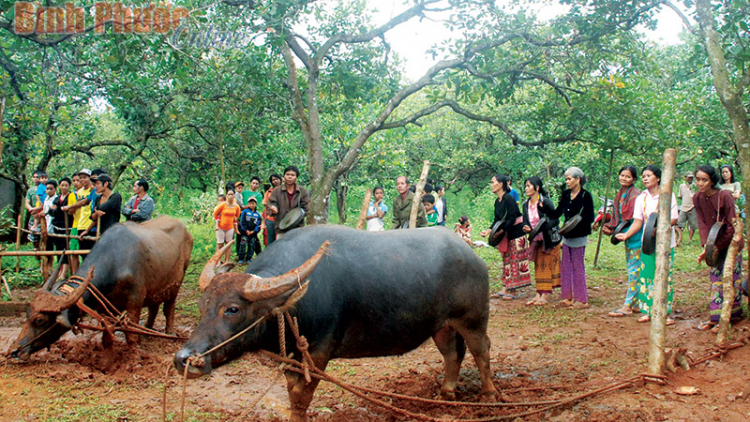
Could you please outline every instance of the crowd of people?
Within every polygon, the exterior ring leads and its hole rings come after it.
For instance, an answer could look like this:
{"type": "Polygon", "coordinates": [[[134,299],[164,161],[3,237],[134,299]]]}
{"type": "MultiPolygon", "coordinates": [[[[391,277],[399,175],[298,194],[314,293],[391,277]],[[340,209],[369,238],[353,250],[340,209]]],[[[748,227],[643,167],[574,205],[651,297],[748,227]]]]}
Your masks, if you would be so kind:
{"type": "MultiPolygon", "coordinates": [[[[42,171],[35,171],[32,175],[33,184],[25,194],[25,207],[29,218],[28,223],[29,239],[34,245],[35,250],[39,249],[43,229],[48,235],[46,250],[84,250],[92,248],[96,238],[122,219],[138,222],[149,220],[154,209],[154,200],[148,195],[149,183],[141,178],[133,183],[133,195],[123,207],[121,195],[112,190],[114,181],[104,169],[91,170],[84,168],[69,177],[63,177],[58,180],[51,179],[47,173],[42,171]]],[[[78,265],[77,256],[63,255],[60,260],[61,267],[60,278],[64,275],[69,266],[74,273],[78,265]]],[[[47,260],[47,271],[52,264],[52,260],[47,260]]]]}
{"type": "MultiPolygon", "coordinates": [[[[595,222],[594,197],[585,189],[586,177],[579,167],[570,167],[565,173],[565,187],[556,205],[551,200],[541,178],[534,176],[524,179],[524,202],[513,187],[510,176],[498,174],[491,178],[490,189],[496,197],[492,225],[479,233],[501,252],[503,262],[502,289],[492,294],[493,298],[512,300],[517,298],[517,291],[532,284],[531,262],[534,266],[536,295],[525,304],[532,306],[547,306],[554,290],[560,288],[560,305],[578,309],[589,308],[588,292],[584,259],[588,237],[601,223],[604,234],[612,237],[612,244],[624,243],[628,282],[623,305],[607,314],[612,317],[623,317],[640,312],[639,322],[650,322],[656,262],[654,251],[644,249],[646,227],[659,211],[661,169],[654,165],[645,166],[639,175],[645,190],[637,189],[638,170],[627,164],[617,174],[620,187],[614,197],[612,212],[608,219],[595,222]]],[[[39,170],[32,175],[34,184],[26,194],[26,207],[29,212],[29,239],[38,247],[42,225],[53,235],[46,244],[48,250],[91,249],[96,238],[122,219],[141,222],[151,219],[155,201],[148,195],[149,183],[141,178],[133,183],[133,195],[122,207],[122,196],[112,190],[113,180],[104,169],[82,169],[70,177],[53,180],[39,170]]],[[[271,174],[265,193],[261,189],[261,178],[252,176],[247,190],[243,181],[228,183],[213,212],[218,251],[237,237],[235,252],[239,264],[247,264],[267,246],[290,230],[303,226],[309,203],[308,191],[298,184],[299,168],[290,164],[282,174],[271,174]]],[[[697,327],[702,330],[713,329],[718,322],[723,298],[721,275],[734,230],[732,223],[742,216],[739,202],[744,198],[731,166],[725,165],[718,170],[709,165],[700,165],[695,172],[687,172],[676,196],[672,195],[670,210],[670,258],[666,312],[671,315],[674,295],[672,267],[679,234],[686,228],[690,239],[698,231],[703,251],[697,260],[704,262],[709,233],[714,224],[722,224],[720,234],[715,240],[716,259],[710,273],[710,318],[697,327]],[[678,208],[677,197],[683,202],[678,208]]],[[[384,187],[376,186],[365,214],[367,231],[384,231],[389,212],[391,220],[390,230],[408,228],[416,189],[404,175],[395,180],[395,194],[390,207],[386,204],[384,187]]],[[[417,227],[445,226],[449,216],[444,187],[426,183],[415,220],[417,227]]],[[[468,216],[462,214],[452,230],[471,247],[480,242],[472,241],[472,225],[468,216]]],[[[75,271],[78,263],[73,256],[63,256],[60,262],[75,271]]],[[[742,258],[739,254],[734,271],[735,283],[741,280],[742,258]]],[[[733,317],[741,316],[739,288],[733,306],[733,317]]],[[[231,249],[227,248],[222,262],[231,261],[231,249]]],[[[667,325],[675,324],[668,316],[667,325]]]]}
{"type": "MultiPolygon", "coordinates": [[[[520,206],[511,194],[510,177],[501,174],[495,175],[490,181],[490,189],[496,195],[493,224],[480,234],[485,237],[498,236],[497,248],[503,257],[503,288],[491,297],[509,300],[516,299],[516,291],[531,284],[530,262],[535,266],[536,295],[526,305],[546,306],[553,289],[560,288],[561,305],[576,309],[589,308],[584,258],[586,245],[595,220],[592,195],[584,188],[586,178],[581,168],[571,167],[565,173],[565,188],[556,206],[550,199],[539,177],[529,177],[524,182],[524,190],[527,198],[520,206]],[[565,223],[560,227],[561,216],[565,223]]],[[[670,253],[667,301],[667,313],[671,315],[674,297],[672,268],[677,240],[676,231],[688,227],[691,239],[694,231],[698,230],[703,250],[697,262],[706,262],[707,245],[711,244],[717,259],[711,260],[709,318],[695,327],[701,330],[714,329],[718,323],[723,299],[721,276],[728,250],[734,234],[734,221],[741,217],[738,202],[741,197],[740,185],[735,181],[732,166],[724,166],[718,171],[710,165],[699,165],[695,173],[687,172],[678,192],[683,204],[678,208],[676,195],[672,195],[670,209],[670,253]],[[716,239],[709,239],[709,232],[718,223],[720,228],[716,239]],[[694,178],[697,192],[691,187],[694,178]]],[[[624,242],[628,282],[622,306],[607,314],[612,317],[624,317],[639,312],[638,322],[649,322],[651,318],[656,261],[654,246],[656,233],[655,224],[659,209],[661,170],[657,165],[647,165],[639,174],[645,190],[641,191],[635,186],[639,173],[634,166],[621,167],[618,177],[620,187],[615,195],[612,216],[602,227],[605,234],[613,237],[612,244],[624,242]]],[[[733,300],[732,318],[741,317],[741,287],[736,285],[737,296],[733,300]]],[[[734,284],[741,280],[742,257],[739,252],[734,269],[734,284]]],[[[470,226],[461,220],[456,232],[464,239],[470,226]]],[[[675,320],[668,315],[666,325],[673,325],[675,320]]]]}

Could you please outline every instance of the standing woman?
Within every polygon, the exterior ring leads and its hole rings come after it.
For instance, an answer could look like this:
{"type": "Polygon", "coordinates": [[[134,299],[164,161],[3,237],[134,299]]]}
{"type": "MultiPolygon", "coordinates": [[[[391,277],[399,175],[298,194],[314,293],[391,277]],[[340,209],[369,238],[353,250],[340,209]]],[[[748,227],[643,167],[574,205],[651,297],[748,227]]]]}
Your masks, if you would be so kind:
{"type": "MultiPolygon", "coordinates": [[[[696,327],[700,330],[710,330],[719,324],[723,299],[723,290],[722,277],[725,261],[730,244],[735,232],[733,223],[737,216],[735,207],[733,194],[728,190],[718,189],[719,176],[714,167],[707,165],[700,165],[696,173],[696,184],[699,192],[694,195],[694,204],[697,214],[699,231],[701,242],[704,248],[698,259],[699,263],[705,259],[707,239],[712,226],[717,222],[724,222],[724,228],[719,234],[715,242],[715,247],[719,252],[716,268],[711,268],[709,276],[711,286],[710,317],[708,322],[702,322],[696,327]]],[[[741,291],[736,284],[741,278],[742,272],[741,245],[738,251],[733,275],[736,291],[731,315],[732,319],[742,317],[742,310],[740,306],[741,291]]],[[[722,177],[724,172],[722,167],[722,177]]]]}
{"type": "MultiPolygon", "coordinates": [[[[617,239],[624,241],[642,232],[644,223],[652,213],[659,213],[661,170],[657,165],[647,165],[642,172],[642,181],[646,189],[636,199],[634,208],[633,223],[626,233],[616,234],[617,239]]],[[[656,256],[641,253],[641,268],[638,291],[638,300],[640,311],[643,315],[637,322],[649,322],[653,300],[653,287],[655,274],[656,256]]],[[[674,258],[674,249],[676,245],[674,228],[678,218],[678,209],[676,197],[673,192],[671,200],[670,214],[671,226],[671,249],[668,281],[667,304],[667,313],[671,315],[674,291],[673,287],[672,270],[674,258]]],[[[665,325],[674,325],[674,320],[668,317],[665,325]]],[[[640,234],[641,238],[646,234],[640,234]]]]}
{"type": "Polygon", "coordinates": [[[741,184],[736,181],[734,174],[733,167],[730,165],[722,165],[721,168],[721,173],[722,183],[716,187],[720,188],[718,189],[730,191],[735,202],[735,213],[740,214],[739,204],[738,200],[740,199],[742,192],[741,184]]]}
{"type": "Polygon", "coordinates": [[[536,236],[530,240],[530,258],[535,264],[536,296],[525,305],[535,305],[542,306],[548,303],[548,296],[554,288],[560,287],[561,272],[560,268],[561,250],[561,237],[558,232],[559,220],[546,215],[550,210],[554,209],[554,205],[548,196],[539,177],[533,176],[525,180],[524,185],[525,194],[528,198],[523,204],[523,231],[528,234],[538,224],[542,217],[548,216],[548,220],[536,236]]]}
{"type": "MultiPolygon", "coordinates": [[[[498,246],[498,250],[503,254],[503,289],[490,297],[508,300],[516,299],[511,292],[531,284],[530,269],[528,259],[528,242],[522,229],[523,218],[518,208],[518,204],[510,194],[510,180],[508,176],[498,174],[491,179],[490,186],[491,190],[497,197],[494,206],[494,219],[491,227],[500,221],[504,222],[498,228],[504,232],[504,237],[498,246]]],[[[491,228],[481,231],[481,236],[486,237],[491,233],[491,228]]]]}
{"type": "Polygon", "coordinates": [[[563,240],[561,268],[561,292],[562,304],[578,309],[584,309],[589,307],[588,300],[585,267],[584,261],[585,255],[585,249],[595,216],[592,195],[582,187],[586,182],[586,178],[582,170],[577,167],[570,167],[565,173],[565,182],[568,189],[563,192],[557,208],[549,210],[547,214],[555,219],[564,215],[566,222],[575,216],[580,215],[582,219],[575,227],[563,235],[563,240]]]}
{"type": "MultiPolygon", "coordinates": [[[[621,222],[633,219],[636,198],[640,195],[640,191],[634,184],[637,178],[637,171],[635,167],[630,165],[621,167],[618,178],[621,186],[615,196],[613,217],[602,229],[605,235],[612,235],[614,231],[621,222]]],[[[638,282],[640,275],[641,259],[640,261],[642,232],[638,231],[625,242],[626,260],[628,276],[628,287],[623,305],[618,309],[612,311],[608,315],[612,317],[620,317],[630,315],[634,312],[632,308],[636,301],[638,292],[638,282]]]]}
{"type": "MultiPolygon", "coordinates": [[[[236,199],[234,190],[228,190],[226,196],[226,201],[219,204],[216,208],[213,215],[216,225],[215,229],[217,242],[217,252],[227,243],[233,240],[235,223],[241,214],[241,208],[236,199]]],[[[230,262],[231,248],[228,248],[225,253],[223,263],[230,262]]]]}

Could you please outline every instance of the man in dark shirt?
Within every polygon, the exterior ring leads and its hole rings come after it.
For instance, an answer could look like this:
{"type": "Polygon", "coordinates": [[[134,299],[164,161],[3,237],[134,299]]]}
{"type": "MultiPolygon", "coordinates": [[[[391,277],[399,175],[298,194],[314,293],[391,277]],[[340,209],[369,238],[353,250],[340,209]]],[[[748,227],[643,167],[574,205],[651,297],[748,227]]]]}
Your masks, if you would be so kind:
{"type": "MultiPolygon", "coordinates": [[[[405,176],[401,176],[396,179],[396,189],[399,195],[396,196],[393,201],[393,218],[390,230],[403,228],[404,224],[409,221],[413,202],[415,194],[409,190],[409,181],[405,176]]],[[[417,227],[427,227],[427,222],[425,214],[424,207],[418,205],[417,222],[417,227]]]]}
{"type": "MultiPolygon", "coordinates": [[[[308,194],[305,188],[298,185],[297,180],[300,172],[296,166],[290,165],[285,168],[282,184],[275,188],[269,197],[269,209],[272,214],[275,214],[275,220],[278,227],[288,213],[293,209],[298,207],[307,212],[308,210],[309,199],[308,194]]],[[[304,226],[304,218],[300,223],[293,227],[289,227],[285,231],[304,226]]],[[[277,227],[277,239],[283,235],[277,227]]]]}

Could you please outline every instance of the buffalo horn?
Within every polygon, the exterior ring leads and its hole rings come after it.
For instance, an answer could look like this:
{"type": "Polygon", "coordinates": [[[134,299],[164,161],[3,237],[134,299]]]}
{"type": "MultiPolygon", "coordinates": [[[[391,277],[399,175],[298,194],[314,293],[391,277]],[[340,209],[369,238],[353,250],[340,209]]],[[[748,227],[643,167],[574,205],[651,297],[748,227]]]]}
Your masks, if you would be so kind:
{"type": "Polygon", "coordinates": [[[250,301],[258,301],[278,296],[287,292],[296,287],[300,287],[302,282],[307,279],[321,260],[331,241],[325,241],[314,255],[299,267],[292,270],[280,276],[271,278],[263,278],[248,274],[249,278],[244,286],[243,297],[250,301]]]}
{"type": "Polygon", "coordinates": [[[46,313],[59,313],[66,309],[70,308],[82,297],[92,280],[94,272],[93,265],[89,270],[85,279],[74,291],[67,295],[56,296],[47,291],[41,291],[36,295],[32,301],[31,306],[35,311],[46,313]]]}
{"type": "Polygon", "coordinates": [[[226,244],[223,248],[216,252],[209,260],[204,267],[200,276],[199,281],[199,287],[201,291],[205,291],[205,290],[210,284],[216,273],[215,267],[216,267],[218,263],[220,258],[226,251],[234,243],[234,239],[226,244]]]}
{"type": "Polygon", "coordinates": [[[57,278],[59,274],[62,264],[63,259],[59,259],[57,265],[55,269],[46,282],[42,288],[42,290],[47,291],[51,291],[55,281],[57,278]]]}

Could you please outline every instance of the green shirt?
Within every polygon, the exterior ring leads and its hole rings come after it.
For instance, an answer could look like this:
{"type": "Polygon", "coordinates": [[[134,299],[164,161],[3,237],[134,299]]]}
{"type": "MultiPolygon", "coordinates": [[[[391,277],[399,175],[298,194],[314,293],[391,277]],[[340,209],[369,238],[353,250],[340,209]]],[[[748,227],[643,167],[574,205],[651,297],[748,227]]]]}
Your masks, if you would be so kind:
{"type": "Polygon", "coordinates": [[[242,194],[245,205],[247,205],[247,202],[251,196],[255,198],[257,202],[257,206],[256,211],[261,212],[263,208],[263,194],[259,192],[255,192],[251,191],[247,190],[249,191],[243,191],[242,194]]]}
{"type": "Polygon", "coordinates": [[[436,226],[438,221],[438,214],[434,206],[433,208],[434,212],[426,215],[427,221],[428,226],[436,226]]]}
{"type": "Polygon", "coordinates": [[[36,206],[36,203],[38,199],[36,193],[37,187],[35,186],[31,186],[33,187],[30,187],[26,194],[25,198],[27,199],[30,204],[32,208],[36,206]]]}

